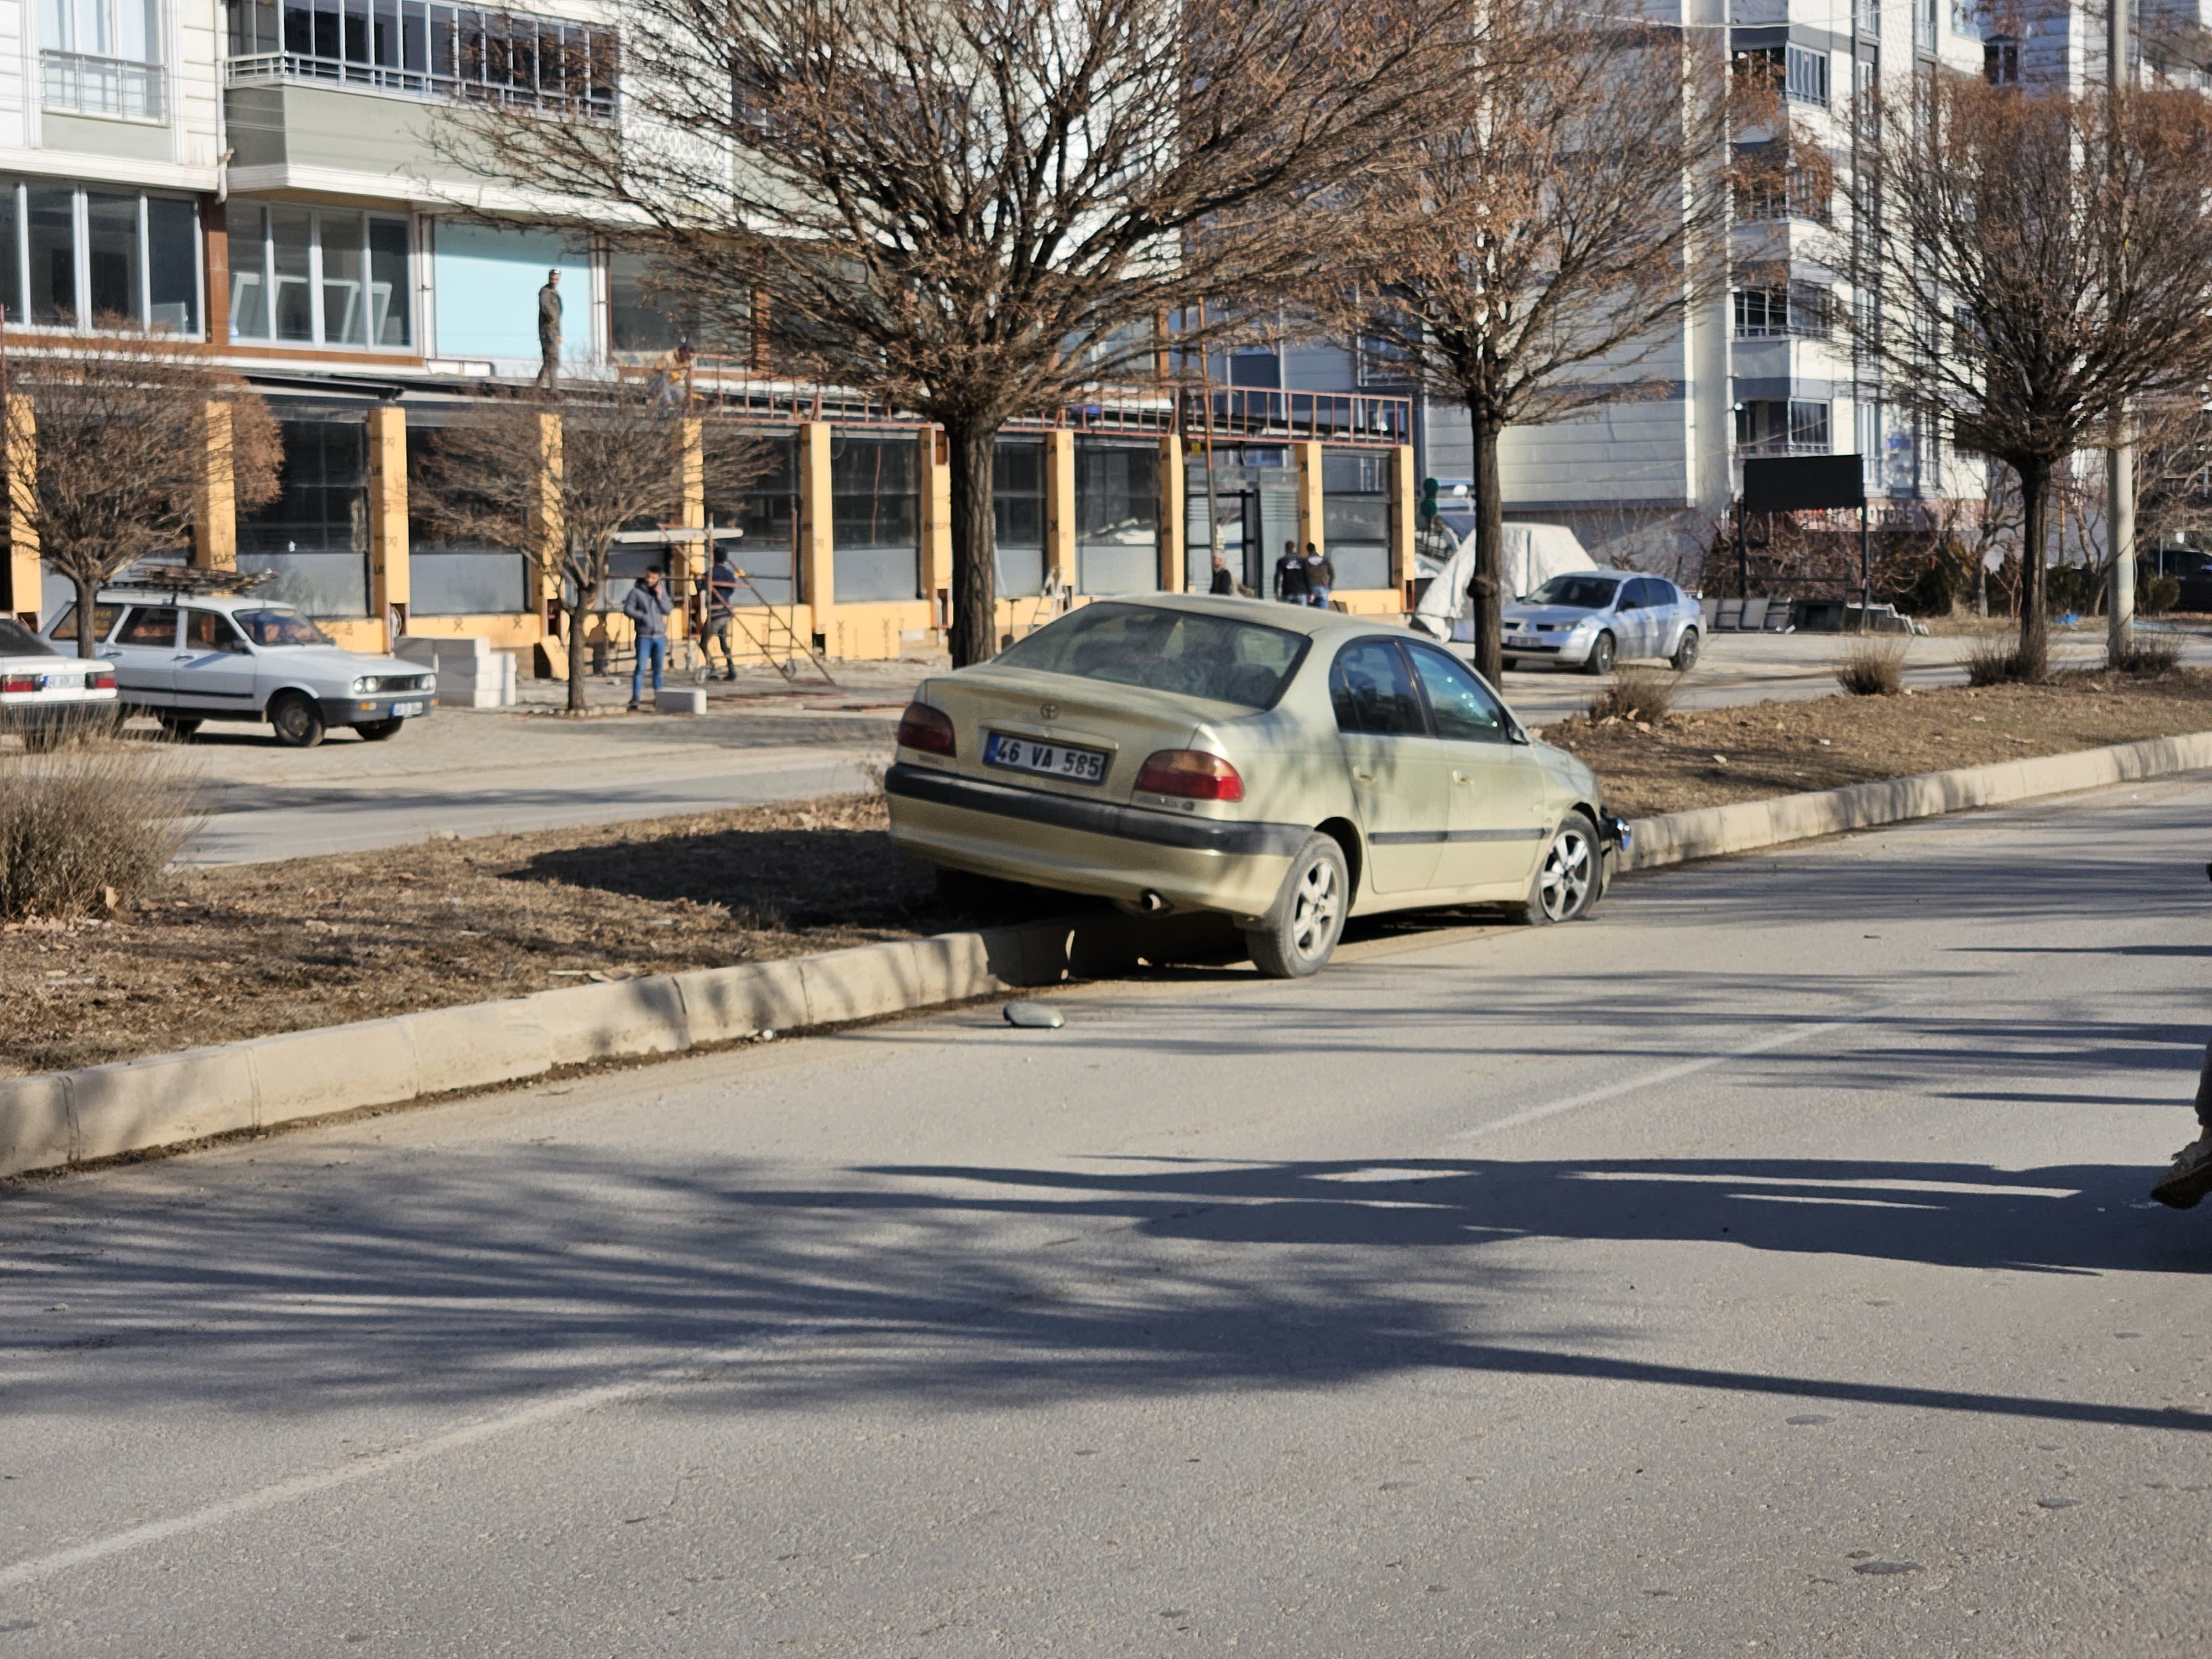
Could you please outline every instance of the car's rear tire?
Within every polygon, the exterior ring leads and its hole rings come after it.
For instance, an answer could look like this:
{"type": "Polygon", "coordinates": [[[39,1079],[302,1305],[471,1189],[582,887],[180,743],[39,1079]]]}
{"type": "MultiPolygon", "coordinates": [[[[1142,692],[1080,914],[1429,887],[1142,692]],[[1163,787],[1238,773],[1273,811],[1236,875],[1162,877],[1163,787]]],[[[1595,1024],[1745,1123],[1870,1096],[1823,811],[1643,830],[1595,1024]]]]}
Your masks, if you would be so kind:
{"type": "Polygon", "coordinates": [[[1501,671],[1505,672],[1513,672],[1520,667],[1519,659],[1510,656],[1501,658],[1501,671]]]}
{"type": "Polygon", "coordinates": [[[312,700],[297,692],[282,695],[270,706],[269,719],[279,742],[288,747],[311,748],[321,743],[326,728],[319,711],[312,700]]]}
{"type": "Polygon", "coordinates": [[[1691,626],[1686,629],[1669,660],[1674,670],[1678,672],[1687,672],[1698,660],[1700,643],[1698,629],[1691,626]]]}
{"type": "Polygon", "coordinates": [[[1318,972],[1328,963],[1341,934],[1351,897],[1348,867],[1342,848],[1333,837],[1317,833],[1310,837],[1292,860],[1273,920],[1261,927],[1246,930],[1245,938],[1254,964],[1264,976],[1274,978],[1305,977],[1318,972]]]}
{"type": "Polygon", "coordinates": [[[1617,659],[1617,641],[1610,630],[1601,633],[1594,642],[1583,666],[1584,672],[1594,676],[1601,676],[1611,672],[1617,659]]]}
{"type": "Polygon", "coordinates": [[[182,742],[189,741],[204,723],[199,718],[161,714],[155,717],[165,736],[174,741],[182,742]]]}
{"type": "Polygon", "coordinates": [[[354,728],[362,739],[375,742],[386,740],[398,734],[405,722],[403,718],[394,718],[387,720],[359,724],[354,728]]]}
{"type": "Polygon", "coordinates": [[[1579,809],[1569,812],[1553,833],[1532,878],[1528,894],[1523,903],[1522,919],[1534,927],[1575,921],[1588,915],[1601,897],[1605,888],[1604,853],[1595,823],[1579,809]]]}

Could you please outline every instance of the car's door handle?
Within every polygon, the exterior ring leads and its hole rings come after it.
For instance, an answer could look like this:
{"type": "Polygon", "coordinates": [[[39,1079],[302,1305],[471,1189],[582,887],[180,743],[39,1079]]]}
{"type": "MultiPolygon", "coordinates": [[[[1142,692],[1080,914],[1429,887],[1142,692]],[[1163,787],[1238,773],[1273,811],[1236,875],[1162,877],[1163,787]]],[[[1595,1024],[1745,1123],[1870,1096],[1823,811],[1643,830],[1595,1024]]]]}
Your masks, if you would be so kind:
{"type": "Polygon", "coordinates": [[[1471,781],[1470,775],[1463,771],[1454,769],[1451,775],[1455,783],[1466,784],[1471,781]]]}
{"type": "Polygon", "coordinates": [[[1352,775],[1361,781],[1373,781],[1375,774],[1370,770],[1353,769],[1352,775]]]}

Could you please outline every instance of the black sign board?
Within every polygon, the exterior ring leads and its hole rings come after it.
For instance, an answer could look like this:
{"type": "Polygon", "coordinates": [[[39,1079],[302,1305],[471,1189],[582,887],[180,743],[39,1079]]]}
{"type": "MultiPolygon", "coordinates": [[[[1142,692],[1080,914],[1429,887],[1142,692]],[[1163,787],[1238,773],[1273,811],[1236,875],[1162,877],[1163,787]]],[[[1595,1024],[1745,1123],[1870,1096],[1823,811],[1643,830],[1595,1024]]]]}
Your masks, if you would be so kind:
{"type": "Polygon", "coordinates": [[[1864,507],[1865,501],[1862,456],[1854,453],[1782,458],[1747,459],[1744,462],[1743,505],[1746,511],[1771,513],[1809,509],[1864,507]]]}

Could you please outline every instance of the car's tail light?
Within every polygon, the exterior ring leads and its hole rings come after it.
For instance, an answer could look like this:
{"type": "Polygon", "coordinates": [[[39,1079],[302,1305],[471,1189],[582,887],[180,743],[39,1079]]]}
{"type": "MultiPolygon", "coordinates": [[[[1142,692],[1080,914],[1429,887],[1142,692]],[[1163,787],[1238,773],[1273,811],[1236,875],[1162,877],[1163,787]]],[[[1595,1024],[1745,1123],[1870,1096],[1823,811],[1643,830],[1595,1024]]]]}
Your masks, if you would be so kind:
{"type": "Polygon", "coordinates": [[[112,669],[100,669],[94,672],[88,677],[87,684],[93,689],[114,689],[115,678],[112,669]]]}
{"type": "Polygon", "coordinates": [[[11,693],[31,693],[40,689],[37,677],[24,675],[9,675],[0,678],[0,692],[11,693]]]}
{"type": "Polygon", "coordinates": [[[949,757],[956,756],[955,730],[950,718],[937,708],[917,702],[909,704],[903,713],[896,732],[897,745],[949,757]]]}
{"type": "Polygon", "coordinates": [[[1134,787],[1138,791],[1198,799],[1234,802],[1243,799],[1244,792],[1240,775],[1225,758],[1200,750],[1176,750],[1154,752],[1144,763],[1134,787]]]}

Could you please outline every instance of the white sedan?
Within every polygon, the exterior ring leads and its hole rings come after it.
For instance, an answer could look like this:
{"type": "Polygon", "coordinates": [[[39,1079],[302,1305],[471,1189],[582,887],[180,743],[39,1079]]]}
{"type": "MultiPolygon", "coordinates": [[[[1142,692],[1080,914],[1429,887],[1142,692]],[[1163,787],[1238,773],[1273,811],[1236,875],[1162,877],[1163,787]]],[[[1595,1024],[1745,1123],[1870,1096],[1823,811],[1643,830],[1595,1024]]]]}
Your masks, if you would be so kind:
{"type": "Polygon", "coordinates": [[[117,709],[117,686],[112,665],[65,656],[12,617],[0,617],[0,729],[20,735],[27,748],[42,750],[68,734],[111,724],[117,709]]]}

